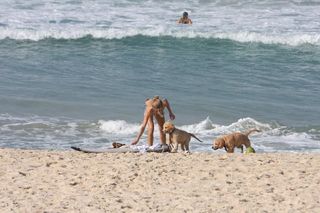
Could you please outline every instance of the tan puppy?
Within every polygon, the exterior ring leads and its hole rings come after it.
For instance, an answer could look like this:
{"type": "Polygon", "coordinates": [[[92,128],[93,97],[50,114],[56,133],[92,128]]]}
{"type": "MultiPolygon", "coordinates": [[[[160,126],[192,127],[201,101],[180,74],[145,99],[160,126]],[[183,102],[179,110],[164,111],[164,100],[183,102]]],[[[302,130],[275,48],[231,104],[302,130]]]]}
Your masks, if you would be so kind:
{"type": "Polygon", "coordinates": [[[216,150],[221,148],[225,148],[225,150],[229,153],[234,153],[234,149],[236,148],[240,148],[242,153],[243,153],[243,146],[244,144],[246,148],[251,147],[251,144],[249,139],[248,136],[250,134],[253,132],[260,132],[260,130],[254,129],[253,129],[245,133],[234,133],[217,138],[213,143],[212,149],[216,150]]]}
{"type": "Polygon", "coordinates": [[[163,126],[163,132],[169,134],[169,145],[171,148],[171,152],[177,152],[178,148],[178,144],[180,144],[183,151],[189,152],[189,144],[191,137],[193,137],[199,141],[202,142],[201,140],[197,138],[194,134],[175,128],[175,126],[170,122],[165,122],[163,126]],[[173,142],[173,146],[172,144],[173,142]]]}

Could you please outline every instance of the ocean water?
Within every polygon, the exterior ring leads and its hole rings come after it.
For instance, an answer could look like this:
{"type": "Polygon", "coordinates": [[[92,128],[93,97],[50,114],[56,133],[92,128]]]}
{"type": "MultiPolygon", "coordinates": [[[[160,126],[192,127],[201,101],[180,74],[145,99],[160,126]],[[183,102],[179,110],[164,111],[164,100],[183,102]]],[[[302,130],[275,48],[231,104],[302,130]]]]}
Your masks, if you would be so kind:
{"type": "MultiPolygon", "coordinates": [[[[86,147],[109,147],[112,141],[129,143],[135,138],[143,117],[145,99],[157,94],[168,99],[176,116],[175,125],[195,134],[205,142],[192,141],[191,150],[212,152],[211,146],[213,139],[223,134],[257,128],[263,132],[250,135],[251,141],[258,152],[320,152],[320,2],[308,0],[281,1],[277,0],[218,0],[214,1],[200,0],[177,1],[109,0],[84,1],[78,0],[29,0],[9,0],[0,2],[0,147],[48,149],[65,150],[72,145],[86,147]],[[184,11],[188,11],[194,25],[177,25],[176,21],[184,11]]],[[[146,144],[145,134],[139,144],[146,144]]],[[[159,142],[157,130],[154,142],[159,142]]]]}

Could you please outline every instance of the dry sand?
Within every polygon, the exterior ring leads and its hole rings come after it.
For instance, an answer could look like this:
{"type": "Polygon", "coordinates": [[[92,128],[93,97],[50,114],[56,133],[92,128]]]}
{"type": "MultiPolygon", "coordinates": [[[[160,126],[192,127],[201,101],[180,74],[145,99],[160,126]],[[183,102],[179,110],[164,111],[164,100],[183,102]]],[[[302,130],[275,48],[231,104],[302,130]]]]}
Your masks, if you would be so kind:
{"type": "Polygon", "coordinates": [[[180,153],[174,154],[167,153],[163,154],[152,153],[142,154],[89,154],[73,151],[47,151],[0,149],[0,212],[145,212],[320,212],[320,154],[293,154],[289,153],[275,154],[252,154],[248,155],[234,154],[199,153],[185,154],[180,153]]]}

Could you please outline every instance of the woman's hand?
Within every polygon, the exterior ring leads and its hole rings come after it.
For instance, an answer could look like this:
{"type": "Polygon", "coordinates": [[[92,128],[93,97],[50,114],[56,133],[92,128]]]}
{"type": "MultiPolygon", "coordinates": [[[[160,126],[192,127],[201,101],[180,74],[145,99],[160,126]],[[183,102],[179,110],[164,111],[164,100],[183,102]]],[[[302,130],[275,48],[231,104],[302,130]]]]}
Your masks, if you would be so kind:
{"type": "Polygon", "coordinates": [[[175,119],[175,115],[172,113],[170,113],[169,116],[171,120],[174,120],[175,119]]]}
{"type": "Polygon", "coordinates": [[[131,143],[131,145],[135,145],[140,141],[136,139],[131,143]]]}

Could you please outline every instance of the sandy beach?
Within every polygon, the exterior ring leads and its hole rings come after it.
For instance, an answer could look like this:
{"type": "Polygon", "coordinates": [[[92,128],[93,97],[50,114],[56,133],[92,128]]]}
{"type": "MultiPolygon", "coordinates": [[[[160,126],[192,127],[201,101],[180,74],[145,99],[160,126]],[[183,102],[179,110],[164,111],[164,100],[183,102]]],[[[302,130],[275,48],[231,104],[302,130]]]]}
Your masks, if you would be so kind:
{"type": "Polygon", "coordinates": [[[291,153],[253,154],[246,155],[236,154],[199,153],[186,154],[180,153],[172,154],[168,153],[160,154],[155,153],[139,154],[123,154],[115,153],[89,154],[73,151],[49,151],[6,149],[0,149],[0,212],[7,212],[320,212],[320,154],[295,154],[291,153]]]}

